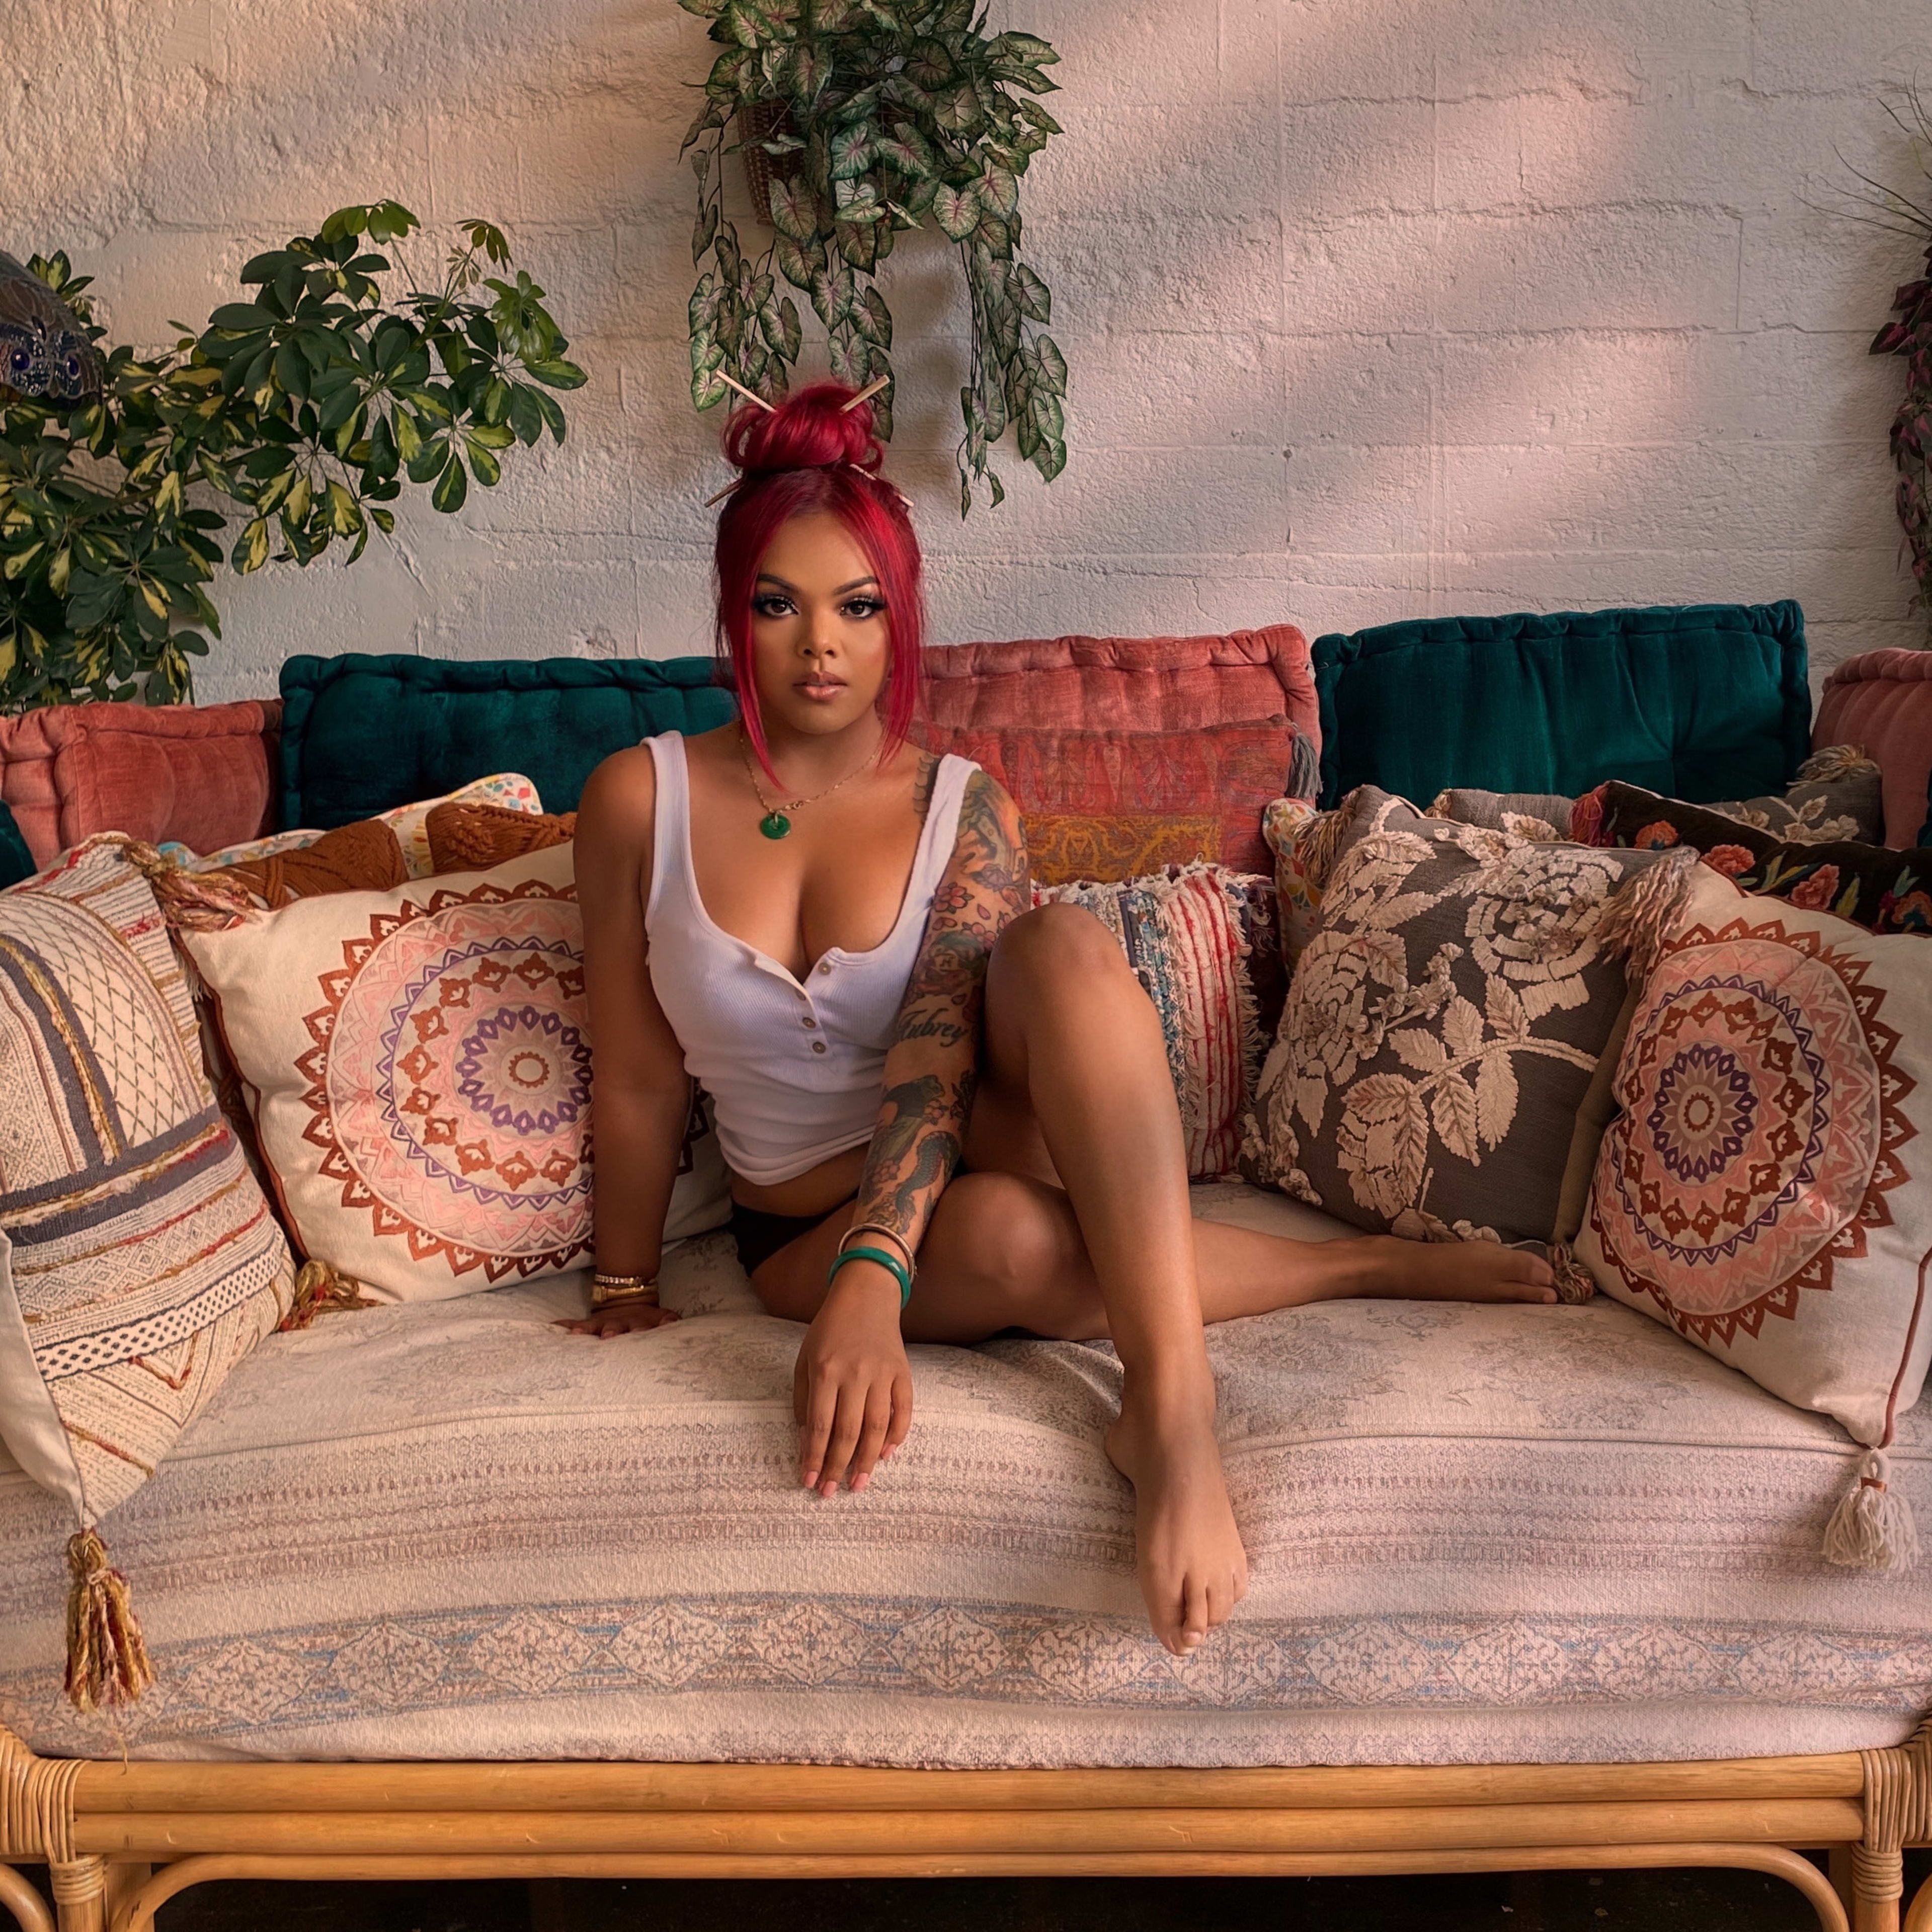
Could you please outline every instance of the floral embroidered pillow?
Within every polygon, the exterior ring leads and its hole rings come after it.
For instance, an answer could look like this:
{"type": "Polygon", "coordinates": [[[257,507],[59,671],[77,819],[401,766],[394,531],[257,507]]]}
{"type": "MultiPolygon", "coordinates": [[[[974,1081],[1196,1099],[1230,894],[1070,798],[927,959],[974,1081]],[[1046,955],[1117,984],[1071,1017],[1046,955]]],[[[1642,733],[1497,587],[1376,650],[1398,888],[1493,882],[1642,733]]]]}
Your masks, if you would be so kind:
{"type": "Polygon", "coordinates": [[[1790,1402],[1833,1414],[1861,1444],[1882,1448],[1923,1385],[1932,1342],[1932,964],[1921,939],[1876,937],[1832,916],[1745,894],[1702,867],[1642,985],[1611,1090],[1618,1109],[1602,1142],[1576,1255],[1606,1293],[1672,1325],[1690,1340],[1790,1402]]]}
{"type": "MultiPolygon", "coordinates": [[[[1275,1046],[1264,1068],[1241,1163],[1246,1174],[1367,1229],[1427,1239],[1487,1239],[1550,1248],[1568,1237],[1595,1144],[1585,1104],[1627,996],[1621,953],[1680,890],[1686,860],[1532,842],[1503,832],[1425,818],[1406,802],[1366,787],[1349,797],[1318,929],[1296,964],[1275,1046]]],[[[1587,1298],[1588,1282],[1571,1269],[1565,1292],[1587,1298]]]]}
{"type": "MultiPolygon", "coordinates": [[[[180,934],[212,998],[220,1035],[243,1082],[260,1153],[298,1247],[352,1277],[379,1300],[432,1299],[587,1266],[592,1196],[590,1107],[591,1067],[572,845],[538,849],[488,871],[416,880],[386,892],[341,892],[239,915],[220,929],[180,934]]],[[[665,1233],[672,1240],[719,1224],[729,1210],[717,1144],[697,1114],[665,1233]]]]}
{"type": "Polygon", "coordinates": [[[1690,805],[1613,781],[1578,800],[1579,831],[1592,843],[1608,847],[1658,850],[1682,846],[1696,850],[1707,864],[1748,892],[1787,900],[1802,910],[1829,913],[1876,932],[1932,934],[1932,850],[1889,848],[1872,842],[1797,841],[1724,815],[1717,808],[1690,805]]]}

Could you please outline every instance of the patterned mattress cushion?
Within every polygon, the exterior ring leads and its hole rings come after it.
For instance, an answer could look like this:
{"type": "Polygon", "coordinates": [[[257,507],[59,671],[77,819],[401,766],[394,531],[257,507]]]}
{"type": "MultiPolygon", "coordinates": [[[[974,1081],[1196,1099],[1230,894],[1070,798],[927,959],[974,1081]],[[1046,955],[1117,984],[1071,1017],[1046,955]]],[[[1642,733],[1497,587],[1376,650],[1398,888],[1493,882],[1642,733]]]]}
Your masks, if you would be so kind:
{"type": "MultiPolygon", "coordinates": [[[[357,1280],[376,1299],[410,1300],[452,1295],[579,1266],[590,1242],[590,1052],[572,846],[542,848],[490,870],[411,882],[388,892],[338,892],[238,916],[223,929],[182,933],[249,1101],[258,1148],[299,1249],[357,1280]]],[[[728,1208],[717,1143],[696,1114],[666,1232],[674,1239],[718,1225],[728,1208]]]]}
{"type": "Polygon", "coordinates": [[[1859,1442],[1879,1448],[1889,1442],[1898,1414],[1916,1401],[1932,1356],[1932,969],[1922,938],[1874,936],[1836,918],[1749,895],[1703,866],[1643,985],[1612,1085],[1620,1110],[1602,1142],[1578,1254],[1606,1292],[1660,1319],[1786,1400],[1833,1414],[1859,1442]]]}
{"type": "Polygon", "coordinates": [[[104,834],[78,847],[48,872],[0,896],[0,1431],[19,1465],[57,1496],[76,1521],[89,1525],[138,1490],[238,1363],[288,1312],[294,1286],[286,1242],[218,1109],[203,1072],[188,994],[152,892],[120,835],[104,834]]]}
{"type": "MultiPolygon", "coordinates": [[[[1845,1459],[1832,1424],[1773,1399],[1660,1324],[1604,1298],[1579,1308],[1344,1301],[1223,1324],[1210,1334],[1224,1454],[1253,1586],[1228,1628],[1190,1660],[1168,1656],[1148,1633],[1132,1572],[1131,1493],[1101,1453],[1120,1376],[1106,1348],[1018,1340],[911,1351],[917,1410],[908,1443],[863,1496],[818,1500],[795,1483],[790,1397],[799,1329],[759,1313],[722,1235],[692,1243],[666,1274],[682,1322],[607,1344],[548,1325],[585,1305],[581,1276],[326,1318],[258,1348],[157,1478],[123,1508],[117,1547],[140,1576],[158,1682],[122,1724],[134,1756],[783,1759],[913,1766],[1248,1765],[1644,1759],[1850,1749],[1901,1742],[1932,1697],[1932,1602],[1922,1580],[1834,1569],[1816,1552],[1845,1459]]],[[[38,1750],[118,1756],[115,1727],[69,1712],[57,1698],[62,1588],[52,1500],[0,1474],[0,1718],[38,1750]]],[[[1196,1190],[1197,1212],[1310,1238],[1346,1232],[1290,1202],[1232,1186],[1196,1190]]],[[[1893,1478],[1932,1510],[1932,1412],[1901,1418],[1893,1478]]]]}

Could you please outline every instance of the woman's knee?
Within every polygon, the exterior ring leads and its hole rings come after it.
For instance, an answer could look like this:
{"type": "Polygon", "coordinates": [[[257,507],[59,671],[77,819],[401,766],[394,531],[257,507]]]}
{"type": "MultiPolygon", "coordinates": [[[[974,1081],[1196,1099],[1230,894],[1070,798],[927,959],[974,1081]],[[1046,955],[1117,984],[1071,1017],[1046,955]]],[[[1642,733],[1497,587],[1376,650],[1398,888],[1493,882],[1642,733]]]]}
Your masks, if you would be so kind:
{"type": "Polygon", "coordinates": [[[1117,974],[1132,976],[1120,944],[1097,916],[1082,907],[1062,903],[1052,903],[1034,908],[1011,922],[1001,932],[994,949],[994,968],[1026,977],[1076,976],[1086,986],[1117,974]]]}
{"type": "Polygon", "coordinates": [[[1074,1216],[1063,1192],[1022,1175],[980,1172],[961,1175],[949,1186],[940,1202],[946,1267],[968,1280],[972,1292],[1004,1317],[1002,1325],[1024,1326],[1043,1334],[1102,1333],[1105,1316],[1074,1216]]]}

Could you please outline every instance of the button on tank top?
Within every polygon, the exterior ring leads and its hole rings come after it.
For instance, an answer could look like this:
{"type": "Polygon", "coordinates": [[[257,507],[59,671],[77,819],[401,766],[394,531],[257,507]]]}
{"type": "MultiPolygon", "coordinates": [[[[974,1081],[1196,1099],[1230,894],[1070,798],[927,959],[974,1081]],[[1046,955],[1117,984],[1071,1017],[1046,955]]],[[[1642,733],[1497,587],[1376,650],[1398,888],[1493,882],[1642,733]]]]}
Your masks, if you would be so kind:
{"type": "Polygon", "coordinates": [[[689,779],[682,736],[674,731],[648,740],[658,780],[652,882],[646,913],[650,972],[656,996],[683,1050],[687,1070],[711,1095],[722,1153],[733,1172],[758,1185],[779,1184],[872,1137],[883,1096],[884,1060],[907,986],[924,939],[932,897],[952,855],[965,784],[976,766],[956,755],[942,758],[901,910],[887,938],[867,952],[831,948],[798,980],[787,967],[714,924],[699,896],[691,852],[689,779]]]}

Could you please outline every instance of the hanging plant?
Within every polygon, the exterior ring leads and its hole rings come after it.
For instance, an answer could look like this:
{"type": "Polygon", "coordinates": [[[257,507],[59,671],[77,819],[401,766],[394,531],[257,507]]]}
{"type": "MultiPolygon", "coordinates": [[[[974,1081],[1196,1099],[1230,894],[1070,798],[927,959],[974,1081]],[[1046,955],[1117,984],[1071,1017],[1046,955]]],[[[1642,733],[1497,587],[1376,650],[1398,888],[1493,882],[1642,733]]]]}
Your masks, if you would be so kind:
{"type": "Polygon", "coordinates": [[[506,238],[489,223],[469,220],[431,284],[386,291],[389,257],[375,250],[420,226],[407,209],[389,202],[337,211],[318,232],[251,259],[239,278],[259,292],[216,309],[206,330],[148,359],[124,344],[102,353],[84,288],[64,252],[26,264],[80,332],[73,380],[0,389],[0,712],[89,698],[176,702],[192,697],[191,664],[220,626],[207,590],[224,555],[219,538],[237,506],[245,520],[226,560],[244,574],[273,561],[307,564],[340,539],[358,558],[372,524],[388,533],[404,474],[445,513],[460,508],[471,477],[485,487],[499,480],[500,452],[565,434],[564,412],[547,389],[574,389],[586,380],[527,273],[486,277],[485,262],[512,273],[506,238]]]}
{"type": "MultiPolygon", "coordinates": [[[[1894,500],[1917,589],[1916,604],[1928,617],[1928,633],[1932,634],[1932,196],[1918,188],[1911,196],[1859,173],[1865,192],[1856,197],[1882,212],[1865,217],[1924,246],[1924,274],[1896,289],[1890,306],[1900,319],[1885,324],[1870,344],[1870,353],[1900,356],[1906,360],[1906,391],[1889,429],[1890,450],[1898,476],[1894,500]]],[[[1908,91],[1904,111],[1888,105],[1887,111],[1906,134],[1928,184],[1932,184],[1932,111],[1916,89],[1908,91]]]]}
{"type": "Polygon", "coordinates": [[[874,278],[900,232],[930,225],[956,246],[969,296],[972,342],[957,457],[963,515],[982,482],[996,505],[1005,494],[988,454],[1010,425],[1019,454],[1049,482],[1065,466],[1066,362],[1048,334],[1052,297],[1043,280],[1021,260],[1020,180],[1032,156],[1061,129],[1033,97],[1054,89],[1042,70],[1060,58],[1046,41],[1018,32],[988,35],[974,0],[680,0],[723,46],[705,84],[705,102],[686,137],[699,190],[692,260],[702,272],[688,307],[692,399],[703,410],[728,397],[727,375],[769,400],[783,395],[803,347],[800,313],[782,284],[806,294],[828,335],[832,374],[856,386],[886,379],[874,407],[883,436],[892,434],[893,319],[874,278]],[[748,259],[722,207],[724,159],[741,151],[776,234],[760,257],[748,259]]]}

